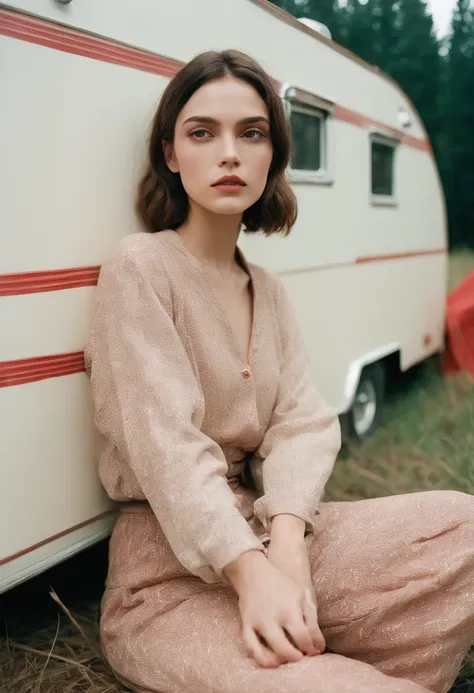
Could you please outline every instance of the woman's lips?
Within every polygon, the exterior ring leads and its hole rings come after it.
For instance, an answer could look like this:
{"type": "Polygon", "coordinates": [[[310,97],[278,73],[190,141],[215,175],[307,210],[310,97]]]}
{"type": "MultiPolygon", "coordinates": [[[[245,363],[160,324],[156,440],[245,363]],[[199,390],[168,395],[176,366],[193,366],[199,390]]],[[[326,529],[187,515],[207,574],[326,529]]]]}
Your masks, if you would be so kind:
{"type": "Polygon", "coordinates": [[[224,192],[238,192],[246,186],[240,183],[230,182],[225,182],[223,183],[219,183],[212,186],[216,190],[224,192]]]}

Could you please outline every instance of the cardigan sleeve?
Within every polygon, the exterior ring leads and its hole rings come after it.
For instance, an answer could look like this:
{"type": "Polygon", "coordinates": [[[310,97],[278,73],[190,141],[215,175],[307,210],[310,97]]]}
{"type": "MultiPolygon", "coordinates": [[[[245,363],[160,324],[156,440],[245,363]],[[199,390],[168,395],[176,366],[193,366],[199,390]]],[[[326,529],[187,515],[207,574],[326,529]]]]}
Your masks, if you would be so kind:
{"type": "Polygon", "coordinates": [[[220,447],[200,430],[204,412],[204,401],[186,351],[175,328],[169,284],[161,278],[151,284],[133,257],[123,251],[101,269],[95,314],[86,351],[98,429],[130,468],[157,518],[175,554],[185,568],[209,583],[218,581],[226,565],[247,551],[263,547],[238,509],[238,501],[226,482],[227,463],[220,447]]]}
{"type": "Polygon", "coordinates": [[[273,516],[280,514],[291,514],[304,520],[308,531],[312,531],[320,500],[340,448],[341,438],[338,418],[318,393],[311,376],[308,358],[294,310],[280,279],[276,278],[276,309],[280,341],[281,358],[279,384],[276,401],[270,421],[258,452],[262,461],[260,471],[263,496],[256,501],[254,507],[256,515],[269,532],[273,516]]]}

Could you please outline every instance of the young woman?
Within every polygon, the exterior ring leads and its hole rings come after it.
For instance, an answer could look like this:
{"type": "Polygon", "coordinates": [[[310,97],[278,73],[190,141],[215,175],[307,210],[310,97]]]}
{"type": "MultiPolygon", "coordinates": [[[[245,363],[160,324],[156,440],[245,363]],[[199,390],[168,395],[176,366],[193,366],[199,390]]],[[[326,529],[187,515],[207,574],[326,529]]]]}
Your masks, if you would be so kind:
{"type": "Polygon", "coordinates": [[[417,693],[446,691],[453,681],[474,635],[474,500],[455,492],[435,492],[349,503],[319,504],[341,442],[337,419],[314,390],[294,313],[279,279],[269,271],[247,263],[237,246],[240,231],[289,234],[296,217],[296,200],[284,176],[289,157],[289,135],[282,104],[265,71],[249,57],[236,51],[203,53],[185,66],[166,88],[153,124],[147,172],[140,185],[138,208],[148,231],[126,237],[101,272],[96,310],[86,352],[98,423],[106,444],[100,463],[101,480],[110,497],[124,504],[111,540],[109,573],[103,603],[101,628],[104,651],[116,674],[135,691],[143,693],[417,693]]]}

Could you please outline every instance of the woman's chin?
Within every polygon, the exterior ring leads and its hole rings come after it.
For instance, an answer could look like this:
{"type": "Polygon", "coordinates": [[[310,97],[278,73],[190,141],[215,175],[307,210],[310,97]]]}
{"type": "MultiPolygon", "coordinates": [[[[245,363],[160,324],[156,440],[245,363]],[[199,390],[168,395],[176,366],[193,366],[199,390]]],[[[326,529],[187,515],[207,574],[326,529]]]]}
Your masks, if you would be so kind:
{"type": "Polygon", "coordinates": [[[217,201],[206,207],[210,212],[215,214],[228,216],[241,215],[255,202],[253,200],[233,199],[226,198],[217,201]]]}

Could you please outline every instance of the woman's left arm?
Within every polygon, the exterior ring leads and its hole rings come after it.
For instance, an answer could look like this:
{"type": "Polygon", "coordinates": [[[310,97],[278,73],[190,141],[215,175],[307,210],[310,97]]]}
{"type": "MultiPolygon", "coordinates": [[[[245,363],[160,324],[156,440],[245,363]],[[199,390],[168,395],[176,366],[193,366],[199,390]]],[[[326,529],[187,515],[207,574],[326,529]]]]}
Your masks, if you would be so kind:
{"type": "Polygon", "coordinates": [[[340,448],[341,438],[338,417],[327,405],[317,391],[311,377],[308,358],[294,310],[280,279],[275,278],[275,302],[280,335],[280,376],[277,397],[270,422],[258,452],[263,459],[262,474],[263,496],[255,502],[255,513],[270,534],[282,533],[287,537],[300,535],[312,530],[320,501],[340,448]],[[282,515],[294,517],[280,518],[271,532],[273,518],[282,515]],[[297,517],[304,522],[294,522],[297,517]]]}

